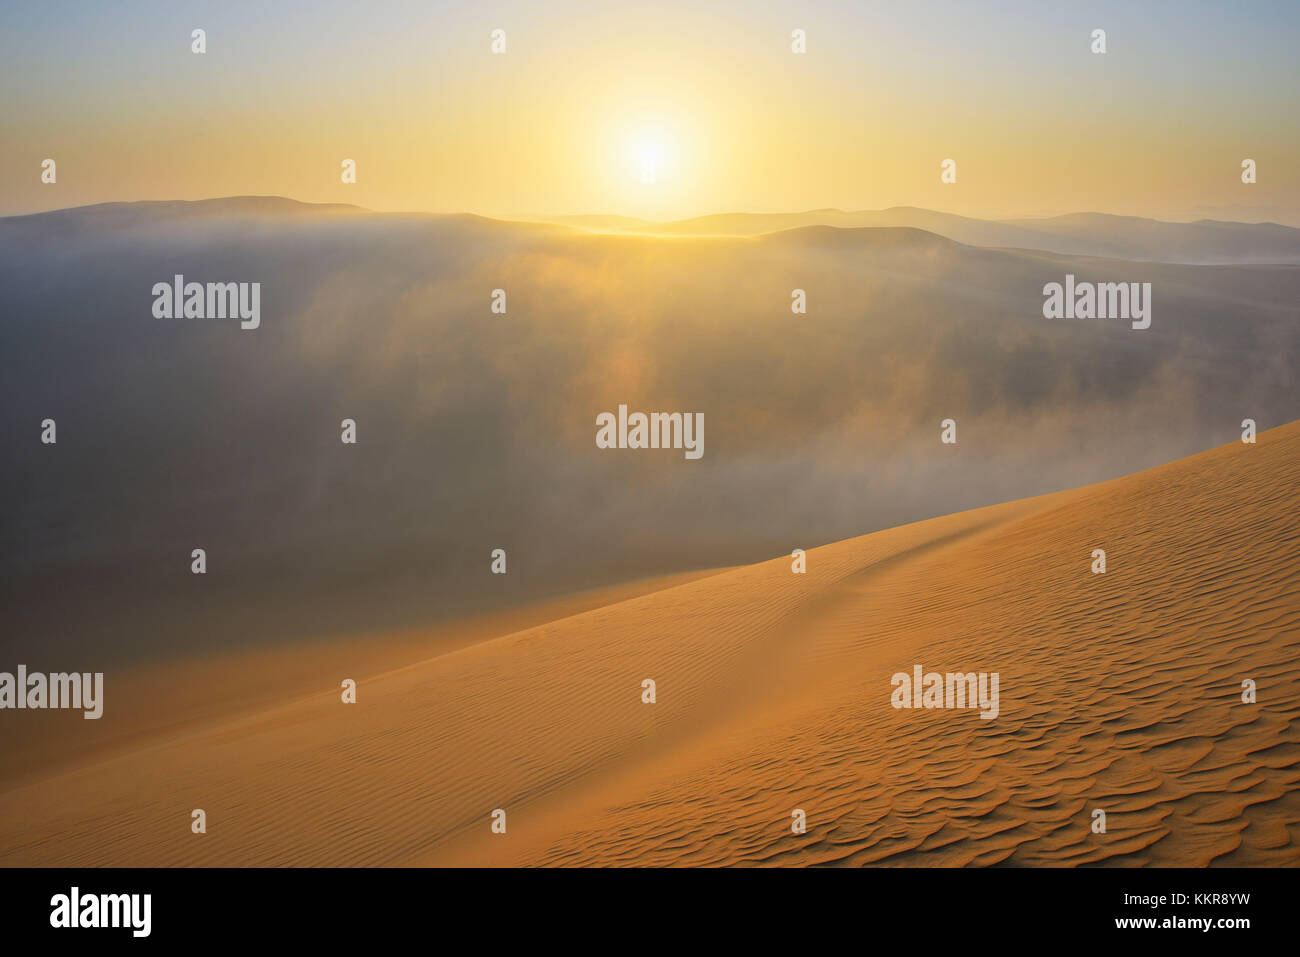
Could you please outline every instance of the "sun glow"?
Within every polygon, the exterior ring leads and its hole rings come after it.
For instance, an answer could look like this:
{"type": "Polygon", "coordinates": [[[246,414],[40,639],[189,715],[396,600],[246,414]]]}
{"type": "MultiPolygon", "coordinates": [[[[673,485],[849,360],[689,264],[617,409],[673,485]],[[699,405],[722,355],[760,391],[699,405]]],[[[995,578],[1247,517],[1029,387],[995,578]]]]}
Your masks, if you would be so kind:
{"type": "Polygon", "coordinates": [[[606,157],[600,175],[611,208],[652,218],[673,214],[689,206],[692,195],[698,188],[701,173],[698,143],[687,117],[669,108],[650,109],[627,103],[615,109],[605,125],[605,149],[596,154],[606,157]]]}
{"type": "Polygon", "coordinates": [[[650,125],[627,133],[628,168],[633,181],[648,186],[654,186],[661,182],[670,183],[679,170],[680,154],[675,137],[661,125],[650,125]]]}

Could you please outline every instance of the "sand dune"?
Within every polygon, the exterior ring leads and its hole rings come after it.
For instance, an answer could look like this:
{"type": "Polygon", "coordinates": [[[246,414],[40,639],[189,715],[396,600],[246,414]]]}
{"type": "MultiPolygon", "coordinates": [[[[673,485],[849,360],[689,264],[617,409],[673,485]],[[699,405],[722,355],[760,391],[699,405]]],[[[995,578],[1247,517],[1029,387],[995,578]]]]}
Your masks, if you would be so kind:
{"type": "Polygon", "coordinates": [[[1095,213],[1078,213],[1054,217],[1011,220],[985,220],[914,207],[893,207],[888,209],[851,211],[822,209],[791,213],[748,213],[718,214],[671,222],[656,222],[613,216],[540,217],[544,221],[597,231],[679,236],[750,236],[812,226],[826,226],[849,229],[899,227],[926,230],[964,244],[987,247],[1050,251],[1058,254],[1188,264],[1300,263],[1300,229],[1272,222],[1228,222],[1205,219],[1194,222],[1168,222],[1146,218],[1095,213]]]}
{"type": "Polygon", "coordinates": [[[1256,447],[1236,443],[1103,484],[946,516],[812,549],[806,575],[792,575],[786,556],[656,590],[458,648],[364,679],[356,705],[342,705],[332,689],[157,736],[110,757],[52,771],[0,793],[0,864],[939,864],[1300,865],[1300,422],[1262,433],[1256,447]],[[937,670],[996,671],[1001,674],[1001,714],[984,722],[974,712],[894,710],[889,677],[916,664],[937,670]],[[190,809],[207,811],[209,834],[190,834],[190,809]],[[658,703],[642,704],[639,683],[648,676],[658,684],[658,703]],[[506,809],[508,833],[490,834],[489,813],[506,809]],[[1089,572],[1095,546],[1109,553],[1106,575],[1089,572]],[[808,834],[790,833],[794,808],[807,811],[808,834]],[[1258,682],[1258,704],[1241,703],[1241,682],[1258,682]],[[1108,833],[1091,833],[1091,812],[1107,811],[1108,833]]]}
{"type": "Polygon", "coordinates": [[[361,679],[484,640],[717,573],[706,569],[587,590],[518,608],[477,615],[433,627],[420,627],[384,633],[377,641],[368,633],[290,640],[256,648],[234,648],[218,653],[173,655],[158,662],[114,670],[112,721],[85,722],[80,712],[9,711],[4,717],[13,734],[0,751],[0,779],[10,785],[93,756],[112,755],[164,733],[177,734],[212,720],[265,710],[269,703],[295,699],[334,684],[339,674],[361,679]]]}

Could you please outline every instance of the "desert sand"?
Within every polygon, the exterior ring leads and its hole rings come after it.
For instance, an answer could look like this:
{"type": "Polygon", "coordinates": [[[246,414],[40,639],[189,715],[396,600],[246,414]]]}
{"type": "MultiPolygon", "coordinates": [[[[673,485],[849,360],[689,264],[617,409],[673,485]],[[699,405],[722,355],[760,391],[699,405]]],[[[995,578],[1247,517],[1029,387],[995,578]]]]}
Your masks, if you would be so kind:
{"type": "MultiPolygon", "coordinates": [[[[654,587],[542,623],[446,648],[430,633],[431,655],[377,673],[324,676],[318,691],[194,718],[182,727],[135,737],[115,751],[38,768],[0,794],[0,865],[482,865],[597,864],[624,865],[1297,865],[1300,861],[1300,433],[1299,422],[1159,467],[1097,485],[950,515],[808,550],[806,575],[792,574],[789,556],[654,587]],[[937,670],[996,671],[1001,674],[1001,714],[985,722],[974,712],[894,710],[889,677],[918,663],[937,670]],[[359,678],[358,703],[341,704],[336,679],[359,678]],[[206,810],[208,833],[190,833],[191,809],[206,810]],[[657,703],[641,703],[642,679],[657,681],[657,703]],[[1092,574],[1092,549],[1107,551],[1108,572],[1092,574]],[[807,812],[807,834],[791,833],[793,809],[807,812]],[[506,810],[507,833],[492,834],[489,815],[506,810]],[[1092,810],[1107,811],[1107,833],[1092,833],[1092,810]],[[1258,683],[1258,703],[1241,702],[1244,679],[1258,683]]],[[[168,674],[171,691],[202,697],[205,666],[168,674]]],[[[109,673],[107,722],[125,676],[109,673]]]]}

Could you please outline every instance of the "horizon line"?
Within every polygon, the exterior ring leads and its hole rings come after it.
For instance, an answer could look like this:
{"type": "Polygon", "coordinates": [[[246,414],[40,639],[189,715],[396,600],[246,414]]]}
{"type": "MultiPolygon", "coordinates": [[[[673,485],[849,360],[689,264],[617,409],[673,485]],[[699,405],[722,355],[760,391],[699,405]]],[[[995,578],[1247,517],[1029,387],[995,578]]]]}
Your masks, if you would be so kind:
{"type": "MultiPolygon", "coordinates": [[[[1219,223],[1248,226],[1271,225],[1291,229],[1300,228],[1275,219],[1251,220],[1213,218],[1204,216],[1194,219],[1168,219],[1132,213],[1115,213],[1092,209],[1078,209],[1054,214],[983,217],[929,207],[904,204],[873,208],[867,207],[847,209],[834,206],[773,210],[738,210],[720,211],[667,219],[655,219],[624,213],[601,213],[585,212],[553,213],[528,212],[488,213],[471,210],[395,209],[379,209],[349,202],[321,202],[297,199],[283,194],[231,194],[193,199],[158,199],[110,200],[17,213],[0,213],[0,220],[21,218],[113,206],[132,206],[181,204],[194,205],[235,201],[278,201],[313,207],[348,209],[380,215],[470,216],[501,222],[522,222],[561,223],[566,220],[617,220],[653,226],[664,226],[730,216],[795,216],[822,213],[846,215],[895,212],[905,210],[933,214],[977,222],[1007,224],[1041,222],[1080,216],[1092,216],[1138,220],[1175,225],[1193,225],[1201,223],[1219,223]]],[[[1276,213],[1288,214],[1300,218],[1300,210],[1275,209],[1276,213]]]]}

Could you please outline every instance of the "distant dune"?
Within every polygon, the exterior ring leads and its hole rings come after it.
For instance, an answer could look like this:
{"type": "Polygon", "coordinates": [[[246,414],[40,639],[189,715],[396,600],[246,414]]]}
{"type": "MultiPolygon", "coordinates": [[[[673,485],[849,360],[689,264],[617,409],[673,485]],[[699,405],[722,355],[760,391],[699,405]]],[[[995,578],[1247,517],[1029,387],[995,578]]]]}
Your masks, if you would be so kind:
{"type": "MultiPolygon", "coordinates": [[[[54,767],[0,793],[0,863],[62,865],[491,864],[1298,865],[1300,857],[1300,421],[1177,462],[1098,485],[938,518],[812,549],[804,576],[792,574],[788,556],[680,583],[425,657],[380,673],[322,676],[320,690],[156,735],[112,756],[54,767]],[[891,675],[914,666],[1001,674],[1000,715],[986,722],[970,711],[900,711],[890,707],[891,675]],[[335,685],[345,675],[360,678],[357,705],[340,704],[335,685]],[[208,834],[190,834],[192,808],[206,810],[208,834]],[[1109,553],[1104,576],[1089,571],[1097,546],[1109,553]],[[506,810],[507,834],[492,835],[489,815],[506,810]],[[1258,703],[1241,703],[1244,679],[1258,683],[1258,703]],[[644,678],[657,681],[657,703],[640,701],[644,678]],[[795,808],[807,813],[807,834],[790,832],[795,808]],[[1107,833],[1092,833],[1093,811],[1106,811],[1107,833]]],[[[159,695],[201,691],[208,667],[170,673],[159,695]]],[[[114,674],[104,722],[113,719],[114,674]]]]}
{"type": "Polygon", "coordinates": [[[1245,223],[1204,220],[1196,222],[1165,222],[1145,218],[1094,213],[1081,213],[1050,218],[991,221],[911,207],[897,207],[883,210],[851,211],[824,209],[796,213],[722,214],[662,223],[619,217],[552,217],[548,221],[600,231],[686,236],[750,236],[810,226],[849,228],[909,227],[927,230],[968,245],[1039,250],[1068,255],[1191,264],[1300,264],[1300,229],[1274,223],[1245,223]]]}

